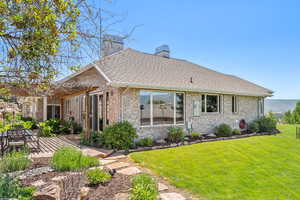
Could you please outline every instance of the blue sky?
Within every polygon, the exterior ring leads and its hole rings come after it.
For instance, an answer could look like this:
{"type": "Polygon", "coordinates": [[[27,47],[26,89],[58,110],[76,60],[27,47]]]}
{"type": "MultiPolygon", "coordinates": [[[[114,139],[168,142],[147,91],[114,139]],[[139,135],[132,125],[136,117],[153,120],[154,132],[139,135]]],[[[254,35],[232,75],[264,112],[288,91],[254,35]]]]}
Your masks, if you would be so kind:
{"type": "Polygon", "coordinates": [[[122,32],[128,32],[134,25],[141,25],[133,33],[130,39],[125,46],[146,52],[152,53],[156,47],[162,44],[169,44],[171,51],[171,56],[188,60],[224,73],[233,74],[273,90],[276,95],[272,98],[295,99],[300,99],[300,22],[300,1],[276,0],[222,0],[217,1],[197,0],[182,1],[168,0],[117,0],[110,5],[104,4],[104,7],[118,13],[127,15],[125,21],[117,28],[122,32]]]}

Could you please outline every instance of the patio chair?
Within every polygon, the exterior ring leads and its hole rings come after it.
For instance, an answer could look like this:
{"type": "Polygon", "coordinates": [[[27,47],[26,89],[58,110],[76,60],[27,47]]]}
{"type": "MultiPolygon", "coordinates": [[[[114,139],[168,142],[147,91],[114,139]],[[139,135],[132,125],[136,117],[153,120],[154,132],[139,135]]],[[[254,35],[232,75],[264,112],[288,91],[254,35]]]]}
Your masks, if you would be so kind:
{"type": "Polygon", "coordinates": [[[40,151],[40,139],[37,133],[38,132],[35,132],[31,130],[24,130],[25,134],[26,141],[26,145],[28,145],[30,149],[38,152],[40,151]]]}
{"type": "Polygon", "coordinates": [[[22,127],[13,127],[15,128],[7,131],[8,147],[10,150],[15,149],[17,149],[22,148],[26,146],[26,140],[24,130],[22,127]]]}

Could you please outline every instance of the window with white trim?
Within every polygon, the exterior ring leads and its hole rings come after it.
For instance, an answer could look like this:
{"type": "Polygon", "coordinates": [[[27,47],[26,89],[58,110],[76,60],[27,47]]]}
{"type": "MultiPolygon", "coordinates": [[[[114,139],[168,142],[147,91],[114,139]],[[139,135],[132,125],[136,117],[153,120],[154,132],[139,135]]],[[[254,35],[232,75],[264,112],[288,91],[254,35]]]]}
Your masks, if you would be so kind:
{"type": "Polygon", "coordinates": [[[141,117],[140,121],[142,126],[157,125],[165,125],[184,124],[184,93],[167,92],[145,91],[140,91],[140,117],[141,117]]]}
{"type": "Polygon", "coordinates": [[[205,95],[207,94],[201,96],[203,97],[201,98],[202,102],[202,112],[209,113],[217,113],[221,111],[220,96],[221,95],[205,95]]]}
{"type": "Polygon", "coordinates": [[[263,98],[259,98],[258,101],[258,112],[260,116],[264,114],[264,99],[263,98]]]}
{"type": "Polygon", "coordinates": [[[238,97],[236,96],[232,96],[232,113],[238,113],[238,97]]]}

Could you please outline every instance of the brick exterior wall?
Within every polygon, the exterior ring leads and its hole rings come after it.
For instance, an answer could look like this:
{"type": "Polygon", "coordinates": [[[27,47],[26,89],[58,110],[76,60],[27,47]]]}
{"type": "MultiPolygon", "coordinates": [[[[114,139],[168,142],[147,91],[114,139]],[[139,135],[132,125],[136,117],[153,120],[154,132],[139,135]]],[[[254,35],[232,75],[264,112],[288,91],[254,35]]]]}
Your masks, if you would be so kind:
{"type": "MultiPolygon", "coordinates": [[[[258,118],[258,97],[238,96],[238,113],[232,113],[232,95],[222,95],[221,108],[222,106],[221,113],[203,113],[198,117],[193,117],[193,100],[201,100],[201,93],[194,93],[186,92],[184,104],[185,104],[185,122],[190,121],[192,124],[193,130],[202,133],[210,133],[214,132],[215,127],[222,123],[226,123],[234,128],[238,128],[238,120],[244,119],[249,122],[258,118]]],[[[174,125],[167,125],[147,127],[140,127],[140,118],[139,89],[128,89],[122,96],[123,120],[126,120],[133,124],[137,130],[139,137],[153,137],[154,139],[158,139],[165,138],[167,133],[167,129],[174,125]]],[[[179,127],[186,128],[186,125],[179,127]]]]}

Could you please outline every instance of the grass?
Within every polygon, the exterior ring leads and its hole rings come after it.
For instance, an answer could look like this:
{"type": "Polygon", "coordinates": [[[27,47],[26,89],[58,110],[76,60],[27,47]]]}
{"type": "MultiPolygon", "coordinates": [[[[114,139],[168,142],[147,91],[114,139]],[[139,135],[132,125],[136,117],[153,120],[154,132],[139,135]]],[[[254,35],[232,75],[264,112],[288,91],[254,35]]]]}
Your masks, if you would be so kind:
{"type": "Polygon", "coordinates": [[[108,182],[111,178],[111,175],[108,173],[100,169],[96,168],[97,169],[92,169],[87,171],[86,174],[86,176],[88,180],[91,185],[96,185],[102,183],[108,182]]]}
{"type": "Polygon", "coordinates": [[[29,159],[28,154],[26,151],[22,151],[18,152],[14,150],[15,151],[5,154],[2,160],[0,160],[0,172],[5,173],[9,172],[13,172],[23,170],[27,168],[31,164],[31,160],[29,159]]]}
{"type": "Polygon", "coordinates": [[[78,171],[99,165],[99,160],[96,158],[88,156],[83,155],[81,152],[71,147],[62,147],[54,153],[52,160],[51,159],[51,164],[54,169],[60,171],[78,171]]]}
{"type": "Polygon", "coordinates": [[[156,182],[154,180],[149,174],[146,174],[142,173],[144,174],[140,174],[134,177],[132,181],[131,200],[156,200],[158,195],[157,186],[156,182]]]}
{"type": "Polygon", "coordinates": [[[264,200],[285,199],[292,200],[300,199],[300,140],[295,138],[295,126],[291,125],[281,125],[278,127],[282,132],[282,134],[267,136],[252,137],[234,140],[211,142],[175,148],[135,153],[131,154],[131,158],[145,166],[151,169],[159,175],[168,178],[170,183],[180,188],[186,189],[202,199],[225,200],[234,200],[238,199],[249,200],[263,199],[264,200]]]}

